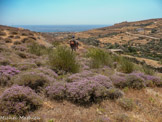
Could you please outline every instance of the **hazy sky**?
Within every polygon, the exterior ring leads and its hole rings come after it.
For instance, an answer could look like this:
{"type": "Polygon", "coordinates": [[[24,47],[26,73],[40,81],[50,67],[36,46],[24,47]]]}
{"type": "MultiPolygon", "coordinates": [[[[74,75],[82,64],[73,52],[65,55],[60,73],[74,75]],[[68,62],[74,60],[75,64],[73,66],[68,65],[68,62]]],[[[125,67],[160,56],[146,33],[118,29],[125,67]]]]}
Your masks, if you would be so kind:
{"type": "Polygon", "coordinates": [[[124,21],[134,21],[155,18],[162,18],[162,0],[0,0],[0,24],[7,25],[63,25],[76,25],[81,24],[85,25],[86,24],[91,25],[95,24],[106,25],[112,24],[124,21]]]}

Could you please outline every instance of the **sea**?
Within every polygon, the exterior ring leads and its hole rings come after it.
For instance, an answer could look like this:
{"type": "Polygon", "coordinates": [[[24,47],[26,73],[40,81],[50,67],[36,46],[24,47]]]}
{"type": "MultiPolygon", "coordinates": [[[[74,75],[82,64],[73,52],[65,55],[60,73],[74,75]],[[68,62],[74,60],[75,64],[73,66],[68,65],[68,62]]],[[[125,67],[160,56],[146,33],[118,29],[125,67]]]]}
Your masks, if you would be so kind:
{"type": "Polygon", "coordinates": [[[111,25],[12,25],[12,27],[16,27],[21,28],[28,29],[32,31],[41,32],[80,32],[89,30],[99,28],[110,26],[111,25]]]}

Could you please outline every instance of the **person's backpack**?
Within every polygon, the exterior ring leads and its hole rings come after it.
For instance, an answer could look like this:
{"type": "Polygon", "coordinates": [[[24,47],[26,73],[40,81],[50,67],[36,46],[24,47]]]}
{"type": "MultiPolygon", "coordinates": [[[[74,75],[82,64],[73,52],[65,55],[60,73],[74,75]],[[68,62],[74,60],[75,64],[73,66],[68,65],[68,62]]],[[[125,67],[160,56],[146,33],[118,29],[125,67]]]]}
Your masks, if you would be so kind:
{"type": "Polygon", "coordinates": [[[76,44],[75,43],[74,39],[73,41],[70,41],[71,46],[72,45],[76,44]]]}

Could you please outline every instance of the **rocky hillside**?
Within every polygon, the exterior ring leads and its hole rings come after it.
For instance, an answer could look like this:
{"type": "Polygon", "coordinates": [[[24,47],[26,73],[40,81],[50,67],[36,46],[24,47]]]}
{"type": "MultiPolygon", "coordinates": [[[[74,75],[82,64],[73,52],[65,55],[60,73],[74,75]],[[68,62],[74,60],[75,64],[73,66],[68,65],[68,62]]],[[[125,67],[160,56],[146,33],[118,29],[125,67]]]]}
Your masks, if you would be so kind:
{"type": "MultiPolygon", "coordinates": [[[[155,71],[143,63],[138,63],[127,57],[123,56],[127,54],[120,55],[112,52],[106,48],[103,48],[100,39],[105,38],[110,38],[108,32],[112,29],[111,33],[115,33],[113,30],[117,29],[126,28],[126,26],[121,26],[123,23],[106,28],[93,30],[87,32],[75,33],[39,33],[20,28],[15,28],[4,26],[0,26],[0,116],[9,117],[16,117],[15,122],[19,120],[25,121],[19,116],[32,117],[28,119],[46,122],[73,122],[77,121],[86,122],[135,122],[133,121],[142,122],[161,122],[162,120],[161,116],[162,102],[162,74],[157,71],[155,71]],[[75,52],[72,52],[68,44],[68,40],[71,39],[71,35],[76,35],[80,43],[79,49],[75,52]],[[108,36],[103,37],[104,34],[108,34],[108,36]],[[99,33],[103,35],[98,36],[99,33]]],[[[123,31],[118,34],[125,34],[123,31]]],[[[115,34],[111,37],[115,39],[115,34]]],[[[162,21],[159,18],[157,22],[162,21]]],[[[141,24],[146,24],[144,23],[138,22],[141,24]]],[[[129,25],[131,23],[124,23],[129,25]]],[[[117,33],[116,38],[119,36],[117,33]]],[[[158,30],[154,36],[158,33],[158,30]]],[[[157,35],[156,38],[160,38],[157,35]]]]}

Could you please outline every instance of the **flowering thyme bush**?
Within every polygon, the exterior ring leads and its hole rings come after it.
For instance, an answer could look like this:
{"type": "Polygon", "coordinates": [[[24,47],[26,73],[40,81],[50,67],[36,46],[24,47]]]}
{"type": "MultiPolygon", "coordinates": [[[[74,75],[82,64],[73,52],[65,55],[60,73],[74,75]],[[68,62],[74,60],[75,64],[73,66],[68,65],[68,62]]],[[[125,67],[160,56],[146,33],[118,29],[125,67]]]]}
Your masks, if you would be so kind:
{"type": "Polygon", "coordinates": [[[67,99],[81,104],[93,102],[97,102],[98,100],[102,98],[106,98],[107,94],[107,88],[96,82],[91,81],[87,80],[83,80],[79,82],[76,82],[68,83],[66,86],[67,89],[66,90],[67,99]]]}
{"type": "Polygon", "coordinates": [[[56,82],[54,83],[52,83],[54,84],[45,88],[46,94],[46,96],[50,98],[50,99],[61,100],[65,98],[66,96],[66,91],[65,84],[64,83],[56,82]]]}
{"type": "Polygon", "coordinates": [[[87,80],[95,82],[100,84],[107,88],[108,88],[112,87],[112,83],[109,77],[102,75],[98,74],[100,75],[95,75],[95,74],[89,71],[82,71],[84,72],[74,74],[70,76],[67,78],[67,82],[79,82],[83,80],[87,80]],[[96,76],[93,76],[94,75],[96,76]]]}
{"type": "Polygon", "coordinates": [[[96,76],[84,78],[81,79],[76,82],[70,82],[66,83],[54,82],[53,85],[46,87],[46,89],[45,89],[47,97],[51,98],[52,99],[59,100],[66,99],[71,101],[75,103],[84,104],[88,103],[97,102],[106,98],[115,99],[119,98],[119,97],[123,96],[123,93],[118,89],[113,88],[112,82],[111,81],[108,77],[101,75],[96,75],[96,76]]]}
{"type": "Polygon", "coordinates": [[[133,74],[129,75],[126,77],[126,83],[128,87],[135,89],[141,89],[145,87],[146,87],[146,85],[143,78],[140,77],[136,75],[131,75],[133,74]]]}
{"type": "Polygon", "coordinates": [[[100,75],[97,75],[92,77],[86,78],[89,79],[91,81],[96,82],[103,86],[107,88],[109,88],[113,86],[112,83],[112,82],[109,77],[102,75],[98,74],[100,75]]]}
{"type": "Polygon", "coordinates": [[[161,87],[162,85],[162,79],[159,78],[159,77],[148,75],[143,74],[145,73],[140,73],[136,72],[138,73],[134,72],[129,75],[134,75],[143,79],[144,80],[146,85],[148,86],[153,85],[157,85],[155,86],[161,87]]]}
{"type": "Polygon", "coordinates": [[[16,67],[6,66],[0,66],[0,85],[5,86],[10,84],[9,81],[11,78],[13,76],[19,73],[20,71],[15,68],[16,67]]]}
{"type": "Polygon", "coordinates": [[[0,97],[0,110],[3,116],[4,115],[12,115],[23,116],[27,114],[28,112],[33,111],[37,109],[41,106],[42,103],[40,98],[33,90],[28,87],[26,87],[15,85],[17,86],[12,86],[12,87],[4,91],[4,92],[0,97]]]}
{"type": "Polygon", "coordinates": [[[33,71],[38,73],[42,73],[51,77],[57,78],[58,77],[57,73],[56,73],[52,70],[46,67],[40,67],[33,70],[33,71]]]}
{"type": "Polygon", "coordinates": [[[94,75],[95,74],[90,71],[86,70],[84,70],[84,71],[80,73],[76,73],[71,75],[67,78],[67,82],[76,82],[80,80],[94,75]]]}
{"type": "Polygon", "coordinates": [[[149,81],[150,81],[155,85],[159,87],[162,87],[162,79],[161,79],[158,77],[154,76],[146,75],[146,84],[147,86],[149,81]]]}
{"type": "Polygon", "coordinates": [[[37,65],[35,63],[29,62],[22,62],[15,64],[11,64],[16,67],[20,70],[29,70],[33,68],[37,68],[37,65]]]}
{"type": "Polygon", "coordinates": [[[41,88],[42,88],[48,85],[53,82],[55,82],[55,79],[54,78],[44,74],[45,73],[39,73],[32,71],[28,71],[30,72],[24,72],[13,78],[12,77],[12,82],[16,84],[21,85],[27,86],[33,89],[37,92],[39,92],[41,88]]]}
{"type": "Polygon", "coordinates": [[[125,76],[121,76],[116,74],[112,76],[111,75],[111,80],[112,80],[114,85],[118,88],[123,88],[127,86],[126,81],[126,80],[125,76]]]}

